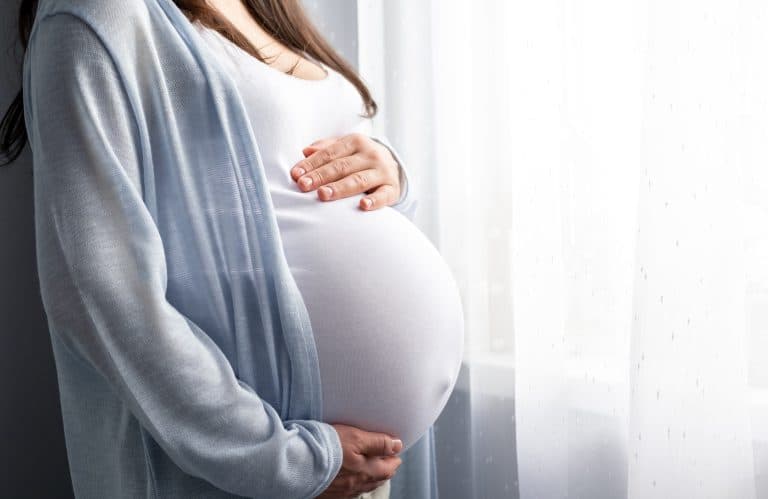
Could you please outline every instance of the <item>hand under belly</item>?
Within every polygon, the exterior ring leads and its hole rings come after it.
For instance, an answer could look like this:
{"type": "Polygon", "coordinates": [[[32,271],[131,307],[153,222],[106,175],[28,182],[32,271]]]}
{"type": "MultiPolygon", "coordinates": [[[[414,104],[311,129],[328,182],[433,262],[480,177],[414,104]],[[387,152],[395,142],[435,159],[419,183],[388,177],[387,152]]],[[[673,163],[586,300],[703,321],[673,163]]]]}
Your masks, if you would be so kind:
{"type": "Polygon", "coordinates": [[[388,207],[368,212],[357,209],[359,195],[340,200],[324,202],[306,198],[289,209],[276,205],[276,213],[287,260],[308,310],[318,351],[323,391],[323,420],[329,423],[345,423],[370,431],[386,432],[402,439],[406,448],[415,443],[434,422],[444,407],[455,384],[463,353],[463,311],[458,289],[448,265],[426,236],[402,214],[388,207]]]}

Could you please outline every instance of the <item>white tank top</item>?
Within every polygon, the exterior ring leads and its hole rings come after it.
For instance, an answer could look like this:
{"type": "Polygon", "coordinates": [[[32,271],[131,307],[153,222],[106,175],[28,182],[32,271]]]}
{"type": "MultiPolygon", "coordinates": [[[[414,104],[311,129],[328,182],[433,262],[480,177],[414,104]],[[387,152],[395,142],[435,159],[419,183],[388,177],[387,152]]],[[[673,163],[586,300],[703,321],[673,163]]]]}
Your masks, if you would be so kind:
{"type": "Polygon", "coordinates": [[[367,212],[358,207],[361,194],[333,201],[319,201],[316,190],[302,192],[290,176],[290,168],[303,158],[302,149],[318,139],[356,132],[371,133],[370,119],[362,118],[363,102],[355,87],[338,72],[319,62],[328,75],[322,80],[300,79],[261,62],[213,30],[194,23],[235,80],[246,105],[264,165],[286,258],[309,313],[318,351],[323,391],[323,421],[330,423],[345,423],[371,431],[383,431],[402,439],[406,448],[413,444],[435,420],[444,407],[456,381],[463,351],[463,313],[457,286],[445,261],[424,234],[400,212],[389,207],[367,212]]]}

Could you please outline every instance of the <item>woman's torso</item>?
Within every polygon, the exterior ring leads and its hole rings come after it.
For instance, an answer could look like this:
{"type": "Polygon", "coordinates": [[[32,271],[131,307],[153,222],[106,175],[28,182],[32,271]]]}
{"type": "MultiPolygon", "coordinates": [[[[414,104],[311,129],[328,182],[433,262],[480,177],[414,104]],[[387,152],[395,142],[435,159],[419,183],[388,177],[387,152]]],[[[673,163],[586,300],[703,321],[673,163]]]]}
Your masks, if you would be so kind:
{"type": "Polygon", "coordinates": [[[323,392],[323,419],[328,422],[347,423],[373,431],[384,431],[400,436],[408,447],[431,425],[446,403],[455,382],[462,354],[463,318],[457,288],[447,265],[429,240],[408,219],[390,207],[366,212],[358,208],[360,194],[329,202],[319,200],[316,191],[302,192],[289,174],[290,168],[303,158],[302,149],[318,139],[355,132],[370,133],[370,119],[361,117],[363,102],[356,89],[342,75],[322,64],[328,75],[323,80],[306,80],[284,73],[252,57],[218,33],[196,24],[206,41],[235,80],[245,104],[260,152],[286,258],[309,312],[319,357],[323,392]]]}

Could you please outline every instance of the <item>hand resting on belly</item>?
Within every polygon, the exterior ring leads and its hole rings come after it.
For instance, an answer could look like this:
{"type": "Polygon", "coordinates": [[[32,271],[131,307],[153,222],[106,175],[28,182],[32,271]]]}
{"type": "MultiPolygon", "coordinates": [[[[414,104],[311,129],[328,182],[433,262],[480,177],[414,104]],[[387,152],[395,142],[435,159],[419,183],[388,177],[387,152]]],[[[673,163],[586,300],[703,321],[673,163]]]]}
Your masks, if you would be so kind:
{"type": "MultiPolygon", "coordinates": [[[[360,434],[345,442],[350,432],[362,432],[402,439],[402,451],[414,444],[437,418],[455,385],[463,351],[463,317],[458,289],[446,262],[418,227],[388,205],[400,198],[398,167],[385,147],[355,133],[337,140],[327,139],[304,149],[305,158],[289,170],[292,181],[313,178],[311,187],[295,186],[302,193],[273,191],[286,257],[309,312],[318,351],[323,389],[323,420],[337,427],[345,454],[355,455],[354,445],[360,446],[360,434]],[[371,196],[378,192],[376,181],[383,198],[367,211],[353,195],[364,192],[371,196]],[[308,195],[326,184],[335,187],[333,197],[308,195]]],[[[353,468],[341,472],[328,491],[353,490],[354,484],[371,487],[385,476],[368,473],[365,481],[353,468]]],[[[321,497],[356,497],[357,491],[348,495],[330,495],[321,497]]],[[[357,457],[359,466],[366,463],[357,457]]]]}
{"type": "Polygon", "coordinates": [[[362,193],[369,194],[360,200],[360,208],[367,210],[378,209],[395,203],[400,198],[399,166],[387,148],[363,133],[353,133],[340,137],[332,137],[319,140],[304,148],[303,153],[306,158],[298,162],[290,171],[292,177],[302,191],[306,192],[314,190],[318,190],[318,198],[324,201],[331,201],[362,193]]]}

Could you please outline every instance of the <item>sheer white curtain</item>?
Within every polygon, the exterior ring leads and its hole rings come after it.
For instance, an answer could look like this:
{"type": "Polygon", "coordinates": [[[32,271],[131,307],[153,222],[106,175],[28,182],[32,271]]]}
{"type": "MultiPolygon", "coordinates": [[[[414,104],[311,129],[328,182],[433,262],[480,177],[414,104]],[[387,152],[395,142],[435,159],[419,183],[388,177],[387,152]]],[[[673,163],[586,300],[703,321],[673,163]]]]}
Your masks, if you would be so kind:
{"type": "Polygon", "coordinates": [[[417,221],[450,264],[462,289],[467,323],[466,372],[437,426],[441,498],[744,498],[767,497],[768,375],[768,2],[723,0],[453,1],[359,0],[360,69],[383,107],[378,124],[406,160],[421,201],[417,221]]]}

